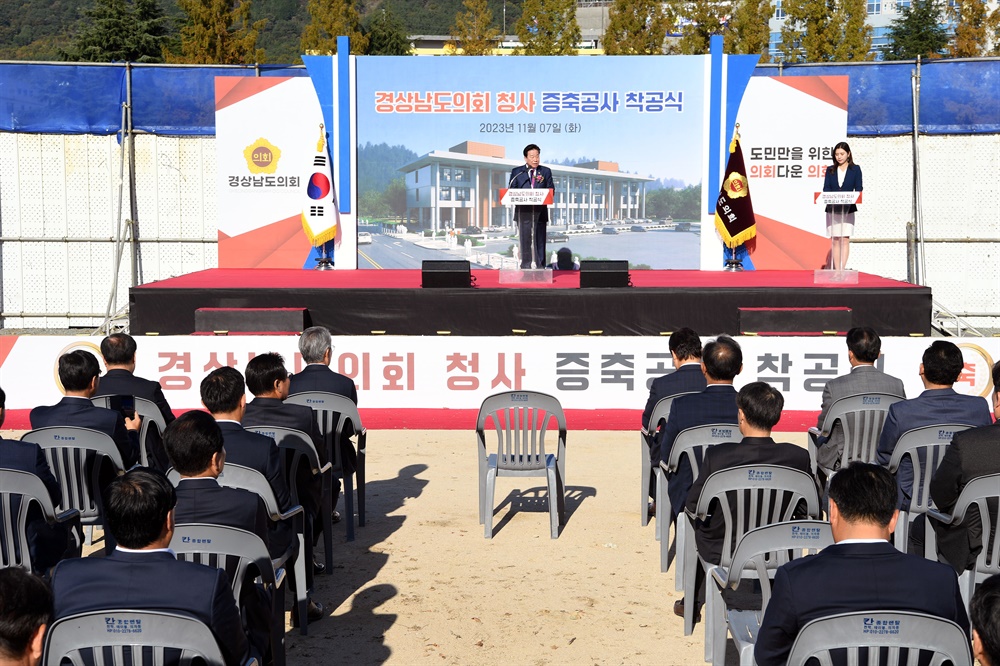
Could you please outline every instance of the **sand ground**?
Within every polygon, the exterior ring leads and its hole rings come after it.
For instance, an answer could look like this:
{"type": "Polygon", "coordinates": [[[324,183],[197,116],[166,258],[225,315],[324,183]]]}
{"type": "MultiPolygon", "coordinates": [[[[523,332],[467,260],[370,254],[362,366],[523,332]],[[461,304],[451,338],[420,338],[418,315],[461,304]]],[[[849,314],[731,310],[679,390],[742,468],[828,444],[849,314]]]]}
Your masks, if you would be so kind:
{"type": "MultiPolygon", "coordinates": [[[[334,526],[334,570],[316,579],[313,597],[325,605],[329,616],[310,626],[308,637],[290,628],[285,643],[289,666],[336,663],[357,664],[626,664],[702,665],[704,625],[696,625],[693,636],[683,636],[683,621],[672,614],[672,603],[682,595],[674,590],[674,572],[659,573],[659,553],[653,525],[639,526],[639,446],[637,432],[569,431],[567,446],[567,520],[559,539],[550,539],[545,478],[501,478],[497,480],[493,539],[487,541],[478,522],[476,443],[471,431],[372,431],[368,433],[366,526],[356,528],[356,541],[346,542],[345,523],[334,526]]],[[[803,435],[776,436],[780,440],[803,444],[803,435]]],[[[731,642],[726,664],[739,664],[731,642]]]]}

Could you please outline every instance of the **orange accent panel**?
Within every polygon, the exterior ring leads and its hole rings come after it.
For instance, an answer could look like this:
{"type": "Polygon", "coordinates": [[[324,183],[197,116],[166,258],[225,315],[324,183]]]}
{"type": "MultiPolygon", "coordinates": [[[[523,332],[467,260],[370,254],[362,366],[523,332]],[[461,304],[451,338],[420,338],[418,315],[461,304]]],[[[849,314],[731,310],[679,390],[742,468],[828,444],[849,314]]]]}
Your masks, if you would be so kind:
{"type": "Polygon", "coordinates": [[[287,80],[291,77],[216,77],[215,91],[216,95],[216,111],[244,100],[256,94],[276,86],[287,80]]]}
{"type": "Polygon", "coordinates": [[[756,246],[751,258],[757,270],[785,270],[820,269],[825,267],[830,246],[829,239],[757,214],[756,219],[757,229],[756,246]]]}
{"type": "Polygon", "coordinates": [[[226,237],[224,233],[219,232],[219,268],[301,268],[310,250],[311,246],[302,228],[300,215],[296,215],[233,237],[226,237]]]}
{"type": "Polygon", "coordinates": [[[1,367],[9,355],[19,336],[0,336],[0,365],[1,367]]]}
{"type": "Polygon", "coordinates": [[[848,106],[849,76],[825,76],[813,77],[783,76],[781,77],[769,77],[774,81],[791,87],[846,111],[848,106]]]}

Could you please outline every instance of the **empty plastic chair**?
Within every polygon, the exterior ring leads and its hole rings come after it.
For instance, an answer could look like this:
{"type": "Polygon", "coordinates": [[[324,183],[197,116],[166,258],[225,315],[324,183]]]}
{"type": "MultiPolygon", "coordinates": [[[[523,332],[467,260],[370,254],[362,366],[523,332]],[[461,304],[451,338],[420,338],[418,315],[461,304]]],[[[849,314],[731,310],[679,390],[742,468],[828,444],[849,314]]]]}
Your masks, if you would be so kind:
{"type": "MultiPolygon", "coordinates": [[[[19,567],[32,572],[32,564],[26,532],[29,507],[34,503],[38,506],[45,521],[50,524],[68,522],[79,516],[79,509],[68,509],[57,513],[47,489],[40,478],[28,472],[0,468],[0,568],[19,567]]],[[[77,536],[77,546],[81,545],[77,536]]]]}

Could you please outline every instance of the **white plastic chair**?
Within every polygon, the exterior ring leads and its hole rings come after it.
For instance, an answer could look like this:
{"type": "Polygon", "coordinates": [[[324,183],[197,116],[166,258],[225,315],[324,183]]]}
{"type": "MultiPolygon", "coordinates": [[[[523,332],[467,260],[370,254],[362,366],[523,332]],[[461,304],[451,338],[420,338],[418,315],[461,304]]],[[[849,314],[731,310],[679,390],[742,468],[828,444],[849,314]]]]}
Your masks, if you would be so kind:
{"type": "Polygon", "coordinates": [[[285,401],[289,403],[309,406],[316,414],[319,428],[327,447],[327,459],[332,465],[333,473],[339,473],[343,481],[347,522],[346,529],[348,542],[354,540],[354,477],[357,481],[358,526],[365,526],[365,469],[367,446],[367,433],[362,423],[357,406],[348,398],[338,394],[326,392],[304,392],[291,395],[285,401]],[[340,447],[342,435],[349,422],[357,436],[357,464],[353,475],[345,472],[340,447]]]}
{"type": "Polygon", "coordinates": [[[716,583],[706,587],[707,593],[714,595],[713,608],[717,611],[713,624],[713,635],[705,640],[713,640],[714,663],[724,663],[727,627],[739,654],[741,666],[754,666],[753,651],[761,621],[771,596],[771,583],[777,569],[792,559],[814,553],[834,543],[830,524],[824,521],[802,520],[772,524],[749,531],[739,540],[729,566],[715,565],[707,573],[716,583]],[[725,589],[737,590],[744,579],[758,580],[762,593],[761,610],[739,610],[726,607],[723,593],[725,589]]]}
{"type": "MultiPolygon", "coordinates": [[[[19,567],[31,573],[32,565],[26,532],[28,512],[32,503],[36,503],[48,524],[68,522],[79,516],[79,509],[68,509],[57,513],[53,504],[47,488],[39,477],[29,472],[0,468],[0,568],[19,567]]],[[[81,545],[77,534],[77,545],[81,545]]]]}
{"type": "MultiPolygon", "coordinates": [[[[878,393],[847,396],[839,399],[833,403],[821,427],[822,433],[831,433],[838,420],[844,437],[844,448],[840,456],[841,468],[848,466],[851,462],[858,461],[874,463],[879,439],[890,406],[904,399],[894,395],[878,393]]],[[[818,468],[816,455],[819,444],[816,433],[810,432],[808,445],[814,474],[818,468]]],[[[834,474],[834,469],[820,468],[825,472],[828,478],[834,474]]]]}
{"type": "MultiPolygon", "coordinates": [[[[42,666],[60,666],[64,658],[76,666],[97,662],[109,666],[163,666],[168,663],[189,666],[201,663],[207,666],[225,666],[223,655],[214,636],[208,626],[193,617],[167,612],[111,609],[78,614],[57,620],[46,630],[42,666]],[[180,651],[179,660],[165,659],[166,650],[180,651]],[[123,627],[141,627],[141,631],[124,631],[123,627]],[[143,650],[146,646],[154,649],[143,650]]],[[[251,658],[243,666],[256,666],[257,661],[251,658]]]]}
{"type": "MultiPolygon", "coordinates": [[[[718,501],[718,510],[726,526],[719,565],[729,568],[736,545],[747,532],[762,526],[792,520],[801,502],[805,502],[805,516],[817,520],[821,513],[817,485],[814,477],[800,470],[776,465],[744,465],[717,471],[707,478],[702,488],[694,513],[685,511],[691,533],[685,542],[684,584],[685,604],[685,635],[693,634],[696,567],[701,567],[707,572],[715,563],[706,562],[697,551],[694,536],[694,520],[705,520],[714,499],[718,501]]],[[[712,595],[706,594],[705,661],[713,661],[714,637],[717,625],[725,620],[712,595]]],[[[718,657],[724,660],[724,650],[718,657]]]]}
{"type": "MultiPolygon", "coordinates": [[[[139,436],[140,446],[140,462],[142,466],[156,467],[155,459],[149,450],[151,427],[155,429],[161,439],[166,427],[162,414],[154,402],[134,395],[134,402],[137,415],[141,417],[139,436]]],[[[90,399],[95,406],[106,408],[111,408],[111,403],[113,396],[96,396],[90,399]]]]}
{"type": "MultiPolygon", "coordinates": [[[[935,472],[939,466],[955,433],[968,429],[972,426],[959,424],[941,424],[922,427],[907,431],[898,440],[888,464],[888,470],[895,476],[903,459],[909,458],[913,472],[910,503],[908,511],[900,511],[893,537],[895,547],[902,552],[907,552],[909,529],[918,515],[925,514],[933,505],[930,495],[930,484],[935,472]]],[[[929,527],[925,531],[925,557],[937,562],[936,545],[936,534],[929,527]]]]}
{"type": "Polygon", "coordinates": [[[845,650],[848,664],[859,664],[860,650],[878,651],[881,657],[875,662],[870,655],[867,664],[877,663],[881,666],[902,666],[901,649],[908,649],[907,666],[918,663],[914,651],[919,651],[929,658],[929,666],[941,666],[947,662],[954,666],[972,666],[969,636],[956,623],[939,617],[904,611],[862,611],[831,616],[810,621],[800,630],[792,646],[787,662],[788,666],[804,666],[809,659],[815,658],[821,666],[832,666],[831,651],[845,650]]]}
{"type": "Polygon", "coordinates": [[[551,538],[558,538],[560,526],[565,523],[565,472],[566,422],[562,408],[557,399],[547,394],[528,391],[511,391],[490,396],[483,402],[478,415],[476,428],[479,477],[479,515],[486,539],[493,536],[493,505],[496,477],[501,476],[532,477],[539,476],[547,478],[551,538]],[[552,419],[558,428],[557,454],[546,453],[545,437],[552,419]],[[486,434],[486,423],[488,419],[492,421],[497,437],[497,453],[489,453],[486,434]]]}
{"type": "MultiPolygon", "coordinates": [[[[649,485],[653,467],[660,461],[652,461],[650,455],[652,442],[661,422],[665,422],[669,418],[672,402],[677,398],[693,392],[684,392],[664,397],[657,402],[650,416],[648,428],[640,430],[640,458],[641,466],[640,489],[640,517],[642,526],[646,526],[649,521],[648,503],[649,497],[649,485]]],[[[656,522],[656,538],[659,539],[660,533],[660,524],[658,516],[656,522]]],[[[655,487],[653,497],[656,497],[655,487]]]]}

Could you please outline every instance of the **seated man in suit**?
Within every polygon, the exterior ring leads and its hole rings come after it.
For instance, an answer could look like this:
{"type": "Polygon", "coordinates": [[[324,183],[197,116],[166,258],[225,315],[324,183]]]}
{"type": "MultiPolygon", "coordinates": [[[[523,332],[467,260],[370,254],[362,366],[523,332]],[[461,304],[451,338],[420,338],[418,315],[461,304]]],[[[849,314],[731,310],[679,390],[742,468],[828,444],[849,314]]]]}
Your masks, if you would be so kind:
{"type": "Polygon", "coordinates": [[[112,437],[119,452],[126,470],[138,462],[138,434],[141,419],[136,415],[127,420],[120,412],[95,406],[89,401],[97,392],[100,380],[100,368],[95,355],[83,350],[75,350],[62,355],[58,362],[58,375],[66,396],[56,405],[35,407],[30,413],[30,422],[33,429],[55,426],[69,426],[87,428],[106,433],[112,437]]]}
{"type": "MultiPolygon", "coordinates": [[[[309,436],[316,450],[321,465],[326,463],[326,448],[311,407],[282,402],[288,397],[290,377],[285,367],[283,357],[276,353],[259,354],[249,361],[246,367],[246,385],[255,397],[246,407],[242,421],[243,427],[260,426],[273,426],[290,428],[303,432],[309,436]]],[[[313,475],[308,465],[303,462],[295,472],[302,505],[313,521],[314,530],[318,532],[321,527],[318,520],[322,495],[322,479],[317,475],[313,475]]],[[[339,522],[340,514],[334,511],[333,522],[339,522]]],[[[287,456],[285,463],[289,465],[291,456],[287,456]]]]}
{"type": "MultiPolygon", "coordinates": [[[[82,536],[79,520],[51,525],[46,522],[36,504],[32,504],[28,510],[26,533],[33,572],[43,576],[64,557],[79,557],[81,553],[82,536]]],[[[15,440],[0,439],[0,468],[29,472],[40,478],[48,492],[54,507],[61,502],[61,486],[54,476],[40,447],[34,443],[15,440]]],[[[0,388],[0,427],[5,420],[5,392],[0,388]]],[[[20,506],[19,502],[12,507],[12,512],[16,514],[20,506]]]]}
{"type": "MultiPolygon", "coordinates": [[[[208,374],[201,383],[200,390],[202,402],[217,423],[222,433],[226,449],[226,459],[229,463],[244,466],[258,471],[267,479],[280,510],[284,511],[291,507],[291,498],[281,462],[281,452],[273,439],[244,429],[242,423],[246,407],[246,386],[242,375],[233,367],[220,367],[208,374]]],[[[268,543],[272,558],[282,555],[296,539],[291,526],[287,521],[271,525],[268,543]]],[[[313,621],[324,617],[322,605],[310,601],[309,620],[313,621]]],[[[311,555],[306,561],[307,587],[311,587],[313,571],[311,555]]]]}
{"type": "Polygon", "coordinates": [[[34,666],[40,662],[46,628],[52,622],[53,598],[48,585],[41,579],[19,568],[0,569],[0,664],[15,666],[34,666]]]}
{"type": "MultiPolygon", "coordinates": [[[[663,436],[658,423],[650,424],[650,419],[655,406],[661,399],[679,394],[703,391],[706,387],[706,380],[701,368],[702,344],[698,334],[690,328],[683,328],[671,334],[668,345],[674,368],[672,372],[651,380],[649,397],[642,415],[642,432],[645,437],[653,467],[649,484],[649,495],[654,498],[655,482],[655,468],[660,459],[660,440],[663,436]]],[[[650,514],[655,513],[655,505],[650,502],[650,514]]]]}
{"type": "MultiPolygon", "coordinates": [[[[992,424],[955,433],[930,483],[930,496],[937,508],[947,513],[952,511],[964,487],[977,477],[1000,473],[1000,360],[992,368],[993,390],[992,398],[994,413],[998,420],[992,424]]],[[[982,549],[982,520],[977,506],[971,506],[961,524],[949,525],[937,520],[929,520],[936,534],[939,559],[952,565],[959,574],[973,567],[982,549]]],[[[914,522],[911,531],[911,546],[917,554],[923,554],[923,539],[926,526],[926,516],[920,515],[914,522]]],[[[996,533],[997,507],[994,501],[988,500],[987,505],[991,514],[991,538],[996,533]]]]}
{"type": "MultiPolygon", "coordinates": [[[[780,392],[765,382],[754,382],[743,387],[737,396],[738,424],[743,437],[740,442],[718,444],[707,449],[698,479],[694,481],[687,496],[686,511],[696,513],[702,489],[708,477],[715,472],[744,465],[781,465],[811,474],[810,458],[807,449],[788,443],[776,443],[771,437],[771,431],[780,419],[784,401],[780,392]]],[[[723,512],[715,500],[705,520],[696,521],[694,534],[699,555],[708,562],[720,563],[726,528],[723,512]]],[[[696,571],[696,600],[699,605],[704,601],[704,572],[699,565],[696,571]]],[[[680,616],[684,615],[684,599],[675,602],[674,612],[680,616]]]]}
{"type": "MultiPolygon", "coordinates": [[[[328,329],[319,326],[305,329],[299,339],[298,346],[303,359],[308,364],[301,371],[291,376],[289,395],[314,391],[333,393],[347,397],[356,405],[358,404],[357,390],[353,380],[329,368],[333,352],[332,337],[328,329]]],[[[353,424],[347,423],[340,444],[340,452],[345,474],[353,473],[357,463],[357,453],[350,438],[355,432],[353,424]]],[[[333,491],[335,510],[341,490],[341,480],[335,477],[333,491]]]]}
{"type": "Polygon", "coordinates": [[[971,599],[969,613],[972,625],[973,657],[983,666],[1000,666],[1000,575],[993,575],[981,583],[971,599]]]}
{"type": "MultiPolygon", "coordinates": [[[[983,426],[991,424],[991,420],[987,402],[982,397],[958,394],[952,387],[965,367],[961,351],[955,344],[944,340],[936,340],[925,351],[918,371],[926,389],[917,397],[890,405],[877,448],[877,462],[883,466],[888,465],[899,438],[908,431],[924,426],[943,424],[962,424],[972,426],[983,426]]],[[[907,456],[900,464],[896,476],[900,491],[900,510],[908,509],[912,493],[913,473],[911,462],[907,456]]]]}
{"type": "MultiPolygon", "coordinates": [[[[686,429],[716,423],[737,423],[736,391],[733,385],[734,379],[742,371],[742,351],[737,342],[729,336],[721,336],[705,345],[702,356],[701,369],[707,382],[706,388],[700,393],[680,397],[673,402],[670,415],[662,432],[659,460],[667,464],[674,441],[679,433],[686,429]]],[[[671,502],[672,516],[662,518],[674,520],[685,505],[693,479],[693,472],[686,458],[681,458],[677,471],[667,477],[667,490],[671,502]]]]}
{"type": "Polygon", "coordinates": [[[888,541],[898,519],[896,483],[888,471],[877,465],[855,462],[832,477],[829,487],[829,517],[835,543],[816,554],[792,561],[777,570],[772,588],[772,595],[761,623],[754,654],[758,666],[783,666],[798,632],[811,620],[846,612],[871,610],[908,611],[933,615],[955,621],[968,633],[969,624],[955,573],[947,566],[896,550],[888,541]]]}
{"type": "Polygon", "coordinates": [[[174,529],[175,490],[164,475],[148,468],[137,468],[116,479],[106,488],[104,501],[108,526],[119,545],[108,557],[65,560],[54,569],[52,580],[56,620],[82,612],[122,609],[174,612],[194,617],[209,627],[216,638],[227,665],[238,666],[247,659],[249,648],[228,577],[222,569],[177,560],[169,549],[174,529]]]}
{"type": "MultiPolygon", "coordinates": [[[[902,381],[884,373],[874,366],[880,355],[881,341],[877,333],[870,327],[854,327],[847,332],[846,341],[851,372],[826,382],[823,392],[821,412],[817,424],[817,429],[822,428],[832,405],[839,399],[851,396],[876,393],[888,394],[906,398],[902,381]]],[[[831,432],[821,432],[819,445],[816,455],[818,464],[826,469],[839,470],[841,458],[845,443],[844,434],[838,421],[831,432]]]]}
{"type": "MultiPolygon", "coordinates": [[[[101,343],[101,351],[106,368],[95,396],[129,395],[149,400],[156,405],[163,418],[165,426],[169,426],[175,417],[158,382],[135,376],[137,344],[130,335],[123,333],[115,333],[105,338],[101,343]]],[[[168,464],[160,437],[155,428],[147,436],[152,457],[151,463],[162,471],[166,471],[168,464]]]]}
{"type": "MultiPolygon", "coordinates": [[[[262,500],[253,491],[221,486],[217,480],[223,469],[226,454],[221,430],[211,415],[198,411],[189,411],[174,421],[164,434],[164,443],[170,464],[181,476],[176,488],[177,502],[174,511],[175,524],[200,523],[227,526],[254,533],[267,545],[269,537],[268,516],[262,500]]],[[[266,655],[270,645],[270,599],[264,591],[252,583],[255,575],[251,573],[242,588],[240,606],[245,615],[251,643],[260,654],[266,655]]]]}

